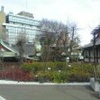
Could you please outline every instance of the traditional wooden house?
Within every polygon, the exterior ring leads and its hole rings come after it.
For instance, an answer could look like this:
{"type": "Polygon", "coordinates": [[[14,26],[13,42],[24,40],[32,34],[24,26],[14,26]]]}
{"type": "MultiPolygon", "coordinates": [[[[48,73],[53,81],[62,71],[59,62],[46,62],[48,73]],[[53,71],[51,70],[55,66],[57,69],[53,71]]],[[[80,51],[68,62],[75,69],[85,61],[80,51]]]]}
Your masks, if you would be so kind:
{"type": "Polygon", "coordinates": [[[94,57],[95,59],[96,64],[97,63],[100,63],[100,38],[98,38],[96,42],[95,55],[95,57],[94,56],[94,52],[93,41],[90,41],[92,42],[86,45],[82,48],[83,50],[84,61],[87,62],[93,63],[94,61],[94,57]]]}
{"type": "MultiPolygon", "coordinates": [[[[6,42],[4,42],[1,38],[0,43],[0,58],[3,60],[8,62],[9,61],[18,61],[19,55],[18,47],[15,45],[10,45],[6,42]]],[[[35,60],[33,56],[34,56],[35,52],[35,50],[34,45],[30,44],[26,44],[24,47],[24,53],[23,57],[26,59],[33,60],[35,60]]]]}

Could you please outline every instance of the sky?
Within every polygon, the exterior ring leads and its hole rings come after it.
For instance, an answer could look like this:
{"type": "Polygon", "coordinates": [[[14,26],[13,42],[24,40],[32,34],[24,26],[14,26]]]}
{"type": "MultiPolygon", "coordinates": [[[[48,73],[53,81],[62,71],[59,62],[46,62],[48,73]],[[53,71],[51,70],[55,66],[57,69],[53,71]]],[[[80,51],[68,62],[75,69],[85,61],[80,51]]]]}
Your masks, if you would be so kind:
{"type": "Polygon", "coordinates": [[[56,20],[60,22],[66,23],[71,21],[76,23],[78,29],[77,32],[80,38],[82,46],[89,43],[92,38],[91,33],[92,30],[100,24],[100,14],[99,10],[100,6],[100,0],[0,0],[0,6],[4,6],[4,8],[6,13],[13,12],[15,14],[21,11],[27,11],[33,13],[34,17],[36,20],[40,20],[44,18],[46,18],[52,20],[56,20]]]}

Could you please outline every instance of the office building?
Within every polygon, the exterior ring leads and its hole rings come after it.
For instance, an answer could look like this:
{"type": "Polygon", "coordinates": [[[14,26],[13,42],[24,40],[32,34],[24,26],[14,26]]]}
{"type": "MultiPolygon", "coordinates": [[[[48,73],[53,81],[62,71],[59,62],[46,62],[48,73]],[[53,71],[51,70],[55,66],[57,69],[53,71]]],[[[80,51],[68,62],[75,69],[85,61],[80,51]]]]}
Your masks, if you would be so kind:
{"type": "Polygon", "coordinates": [[[1,7],[0,16],[0,35],[1,33],[3,37],[4,35],[4,39],[10,44],[16,44],[16,43],[18,39],[18,37],[24,36],[26,39],[28,43],[33,43],[35,36],[35,35],[40,33],[39,29],[38,29],[40,26],[40,21],[35,20],[33,14],[28,12],[22,11],[17,14],[14,14],[11,12],[7,14],[4,13],[4,7],[1,7]]]}

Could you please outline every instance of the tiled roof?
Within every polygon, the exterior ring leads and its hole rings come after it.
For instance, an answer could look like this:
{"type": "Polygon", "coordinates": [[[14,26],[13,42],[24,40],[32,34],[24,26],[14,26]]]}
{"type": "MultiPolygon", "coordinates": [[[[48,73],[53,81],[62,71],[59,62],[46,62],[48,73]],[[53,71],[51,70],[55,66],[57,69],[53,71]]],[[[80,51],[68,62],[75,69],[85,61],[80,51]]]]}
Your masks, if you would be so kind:
{"type": "MultiPolygon", "coordinates": [[[[92,42],[88,44],[82,47],[82,48],[86,48],[91,47],[93,46],[93,42],[92,42]]],[[[100,40],[99,38],[96,42],[96,46],[99,45],[100,45],[100,40]]]]}
{"type": "MultiPolygon", "coordinates": [[[[12,46],[11,46],[7,43],[2,40],[0,40],[0,44],[4,46],[8,51],[9,49],[9,52],[6,51],[6,53],[5,51],[3,56],[5,57],[9,57],[7,56],[11,57],[17,55],[18,56],[19,55],[18,48],[16,45],[12,46]]],[[[25,52],[24,53],[24,57],[30,59],[35,59],[27,56],[31,55],[34,55],[35,53],[35,47],[31,44],[29,44],[24,47],[25,52]]]]}
{"type": "Polygon", "coordinates": [[[12,47],[7,43],[5,42],[1,39],[0,41],[0,45],[1,43],[5,48],[14,53],[18,53],[18,51],[12,47]]]}
{"type": "MultiPolygon", "coordinates": [[[[27,55],[34,55],[35,53],[35,48],[33,44],[28,44],[24,46],[24,54],[27,55]]],[[[12,45],[14,46],[12,47],[18,51],[18,47],[16,45],[12,45]]]]}

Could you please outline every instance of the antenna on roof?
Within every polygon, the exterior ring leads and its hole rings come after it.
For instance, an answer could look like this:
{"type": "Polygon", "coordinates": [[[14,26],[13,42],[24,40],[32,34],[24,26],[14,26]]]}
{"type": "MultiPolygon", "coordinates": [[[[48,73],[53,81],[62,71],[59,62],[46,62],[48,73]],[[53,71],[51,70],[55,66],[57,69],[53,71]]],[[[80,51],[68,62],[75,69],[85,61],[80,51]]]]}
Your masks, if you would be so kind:
{"type": "Polygon", "coordinates": [[[26,12],[28,8],[28,1],[26,0],[26,12]]]}

